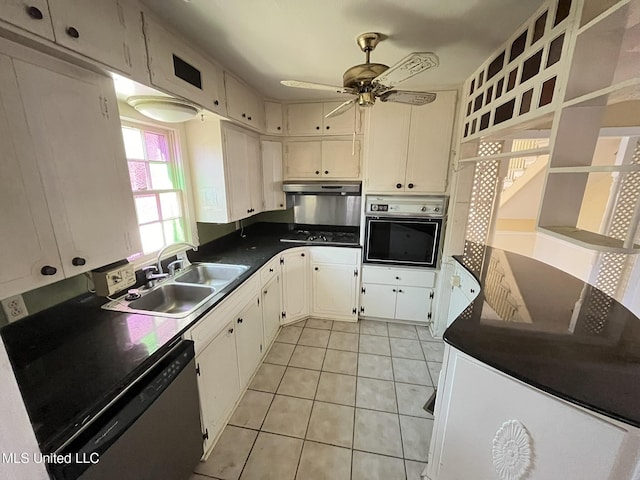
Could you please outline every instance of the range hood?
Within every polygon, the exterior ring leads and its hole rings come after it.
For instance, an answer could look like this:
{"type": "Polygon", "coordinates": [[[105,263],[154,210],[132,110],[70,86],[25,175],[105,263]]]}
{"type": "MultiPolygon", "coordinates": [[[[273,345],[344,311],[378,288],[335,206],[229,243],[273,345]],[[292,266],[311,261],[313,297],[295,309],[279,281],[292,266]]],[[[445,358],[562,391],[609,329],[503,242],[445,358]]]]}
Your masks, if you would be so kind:
{"type": "Polygon", "coordinates": [[[307,182],[285,183],[283,185],[283,191],[290,194],[313,195],[360,195],[361,191],[361,182],[315,182],[307,182]]]}

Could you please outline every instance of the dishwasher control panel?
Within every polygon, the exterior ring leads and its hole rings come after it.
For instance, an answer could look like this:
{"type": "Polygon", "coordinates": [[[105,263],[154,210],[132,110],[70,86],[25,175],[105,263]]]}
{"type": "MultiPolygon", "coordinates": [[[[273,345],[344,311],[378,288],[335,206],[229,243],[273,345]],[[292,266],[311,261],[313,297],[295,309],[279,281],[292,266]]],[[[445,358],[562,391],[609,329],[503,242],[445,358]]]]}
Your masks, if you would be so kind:
{"type": "Polygon", "coordinates": [[[134,268],[132,264],[126,263],[127,264],[111,267],[106,267],[92,271],[92,276],[95,287],[95,293],[100,296],[110,296],[136,284],[136,278],[134,268]]]}

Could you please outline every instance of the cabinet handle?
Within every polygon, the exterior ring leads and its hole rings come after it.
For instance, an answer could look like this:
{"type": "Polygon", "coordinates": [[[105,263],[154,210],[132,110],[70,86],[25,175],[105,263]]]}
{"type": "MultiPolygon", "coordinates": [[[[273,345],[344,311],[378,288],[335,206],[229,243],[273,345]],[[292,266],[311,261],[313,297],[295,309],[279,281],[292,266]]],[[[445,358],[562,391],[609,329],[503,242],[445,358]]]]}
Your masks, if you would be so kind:
{"type": "Polygon", "coordinates": [[[281,129],[280,125],[279,127],[278,125],[277,130],[280,131],[281,129]]]}
{"type": "Polygon", "coordinates": [[[67,27],[66,32],[68,35],[69,36],[76,39],[80,36],[79,32],[76,28],[72,27],[67,27]]]}
{"type": "Polygon", "coordinates": [[[27,10],[27,14],[33,19],[37,20],[41,20],[43,19],[43,15],[41,11],[41,10],[34,6],[30,6],[25,10],[27,10]]]}
{"type": "Polygon", "coordinates": [[[237,321],[238,324],[242,324],[243,323],[243,319],[242,318],[238,318],[237,321]]]}
{"type": "Polygon", "coordinates": [[[316,126],[316,130],[320,130],[320,126],[316,126]]]}
{"type": "Polygon", "coordinates": [[[42,275],[46,275],[49,276],[54,275],[57,273],[57,269],[55,267],[46,265],[48,266],[46,266],[42,267],[40,271],[42,275]]]}
{"type": "Polygon", "coordinates": [[[321,174],[320,173],[320,171],[316,170],[315,173],[317,175],[321,174]]]}
{"type": "Polygon", "coordinates": [[[81,257],[74,257],[72,260],[72,265],[77,266],[82,266],[86,264],[86,259],[81,257]]]}
{"type": "Polygon", "coordinates": [[[317,271],[320,269],[317,267],[315,267],[314,270],[317,271]]]}
{"type": "Polygon", "coordinates": [[[214,102],[213,102],[215,106],[218,106],[219,105],[219,101],[218,100],[214,100],[214,102]]]}
{"type": "Polygon", "coordinates": [[[414,185],[413,183],[409,183],[408,186],[409,189],[411,189],[415,186],[414,185]]]}
{"type": "Polygon", "coordinates": [[[233,327],[232,329],[231,327],[228,331],[229,334],[232,334],[234,331],[233,327]]]}
{"type": "Polygon", "coordinates": [[[329,174],[329,172],[330,171],[326,170],[325,169],[324,174],[329,174]]]}
{"type": "Polygon", "coordinates": [[[401,183],[397,183],[396,186],[397,190],[398,189],[402,188],[402,184],[401,183]]]}
{"type": "Polygon", "coordinates": [[[273,272],[275,270],[273,268],[269,268],[269,272],[273,272]]]}
{"type": "Polygon", "coordinates": [[[471,293],[475,293],[475,289],[470,289],[470,291],[471,293]]]}

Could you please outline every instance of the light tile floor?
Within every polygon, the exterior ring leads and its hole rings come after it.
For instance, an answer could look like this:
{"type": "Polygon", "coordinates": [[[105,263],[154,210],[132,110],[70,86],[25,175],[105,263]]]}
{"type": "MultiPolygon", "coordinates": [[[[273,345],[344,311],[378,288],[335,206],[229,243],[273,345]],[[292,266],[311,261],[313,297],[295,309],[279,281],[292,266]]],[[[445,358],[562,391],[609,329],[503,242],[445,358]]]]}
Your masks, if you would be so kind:
{"type": "Polygon", "coordinates": [[[355,323],[310,319],[283,328],[207,461],[199,464],[190,480],[419,480],[426,461],[434,418],[422,408],[433,392],[441,367],[444,348],[442,341],[433,339],[426,327],[363,320],[355,323]]]}

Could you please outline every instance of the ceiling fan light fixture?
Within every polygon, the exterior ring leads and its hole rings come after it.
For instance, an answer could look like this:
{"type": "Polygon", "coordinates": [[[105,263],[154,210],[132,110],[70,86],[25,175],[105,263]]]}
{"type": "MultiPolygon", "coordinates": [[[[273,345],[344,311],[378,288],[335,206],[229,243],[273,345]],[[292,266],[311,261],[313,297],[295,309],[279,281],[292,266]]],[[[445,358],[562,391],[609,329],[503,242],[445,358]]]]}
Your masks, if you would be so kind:
{"type": "Polygon", "coordinates": [[[358,95],[358,104],[362,107],[369,107],[374,105],[375,101],[375,96],[373,92],[369,91],[370,92],[363,92],[358,95]]]}
{"type": "Polygon", "coordinates": [[[186,101],[170,97],[156,96],[134,96],[127,98],[127,103],[137,110],[140,114],[155,120],[168,123],[181,123],[195,118],[202,110],[196,105],[186,101]]]}

